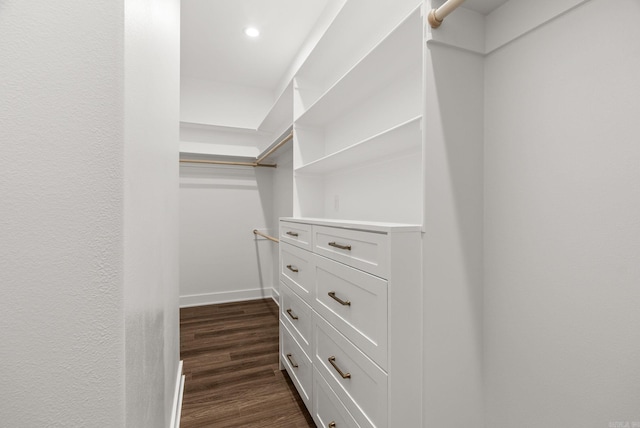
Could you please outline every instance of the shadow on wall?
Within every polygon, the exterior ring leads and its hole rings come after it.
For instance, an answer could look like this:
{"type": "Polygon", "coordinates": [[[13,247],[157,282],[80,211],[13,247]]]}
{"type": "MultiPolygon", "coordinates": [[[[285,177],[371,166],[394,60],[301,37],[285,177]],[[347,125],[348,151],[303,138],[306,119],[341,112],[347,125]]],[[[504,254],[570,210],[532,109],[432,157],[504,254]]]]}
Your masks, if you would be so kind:
{"type": "Polygon", "coordinates": [[[483,417],[482,401],[483,321],[483,115],[484,95],[483,58],[478,55],[436,44],[427,44],[425,132],[424,161],[425,183],[424,296],[425,345],[431,350],[424,357],[425,371],[424,400],[432,404],[424,411],[426,425],[475,426],[483,417]]]}
{"type": "MultiPolygon", "coordinates": [[[[476,330],[477,350],[482,350],[481,333],[482,307],[483,195],[483,112],[484,104],[483,89],[484,85],[482,57],[472,54],[463,54],[450,48],[430,44],[429,51],[432,61],[433,85],[435,94],[426,94],[437,102],[438,114],[430,117],[436,117],[440,123],[427,123],[428,130],[426,149],[427,166],[426,171],[428,191],[439,193],[432,200],[428,195],[426,200],[438,201],[438,226],[444,229],[438,232],[443,241],[440,245],[441,249],[448,249],[451,254],[439,253],[448,259],[442,266],[453,263],[456,269],[450,269],[457,276],[448,278],[464,288],[460,290],[468,301],[468,309],[472,311],[470,318],[479,322],[471,328],[476,330]],[[430,135],[432,130],[441,135],[430,135]]],[[[483,356],[478,353],[478,362],[483,356]]]]}
{"type": "Polygon", "coordinates": [[[180,164],[180,188],[203,189],[220,189],[259,190],[259,183],[255,168],[218,165],[208,165],[180,164]]]}

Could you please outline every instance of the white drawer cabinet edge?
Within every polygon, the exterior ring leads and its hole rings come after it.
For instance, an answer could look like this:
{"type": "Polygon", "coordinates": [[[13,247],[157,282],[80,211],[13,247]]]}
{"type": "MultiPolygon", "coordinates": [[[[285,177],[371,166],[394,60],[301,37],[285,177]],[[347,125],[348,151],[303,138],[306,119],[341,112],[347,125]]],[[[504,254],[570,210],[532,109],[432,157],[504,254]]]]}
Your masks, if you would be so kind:
{"type": "Polygon", "coordinates": [[[422,269],[422,242],[421,232],[390,234],[389,245],[390,250],[389,257],[390,274],[388,280],[388,360],[389,370],[388,395],[389,427],[422,427],[422,412],[423,400],[422,393],[423,371],[423,348],[423,292],[422,269]]]}
{"type": "Polygon", "coordinates": [[[285,284],[281,281],[280,286],[280,319],[294,336],[307,355],[312,356],[313,311],[312,308],[285,284]]]}
{"type": "Polygon", "coordinates": [[[313,254],[309,251],[300,248],[283,242],[279,247],[279,272],[280,280],[305,301],[308,305],[312,305],[314,299],[313,294],[313,272],[315,271],[313,254]]]}
{"type": "Polygon", "coordinates": [[[342,403],[361,426],[372,426],[378,428],[391,428],[388,422],[388,375],[352,343],[321,316],[317,314],[314,319],[314,354],[312,358],[313,365],[324,378],[339,398],[342,403]]]}
{"type": "Polygon", "coordinates": [[[388,274],[388,234],[368,231],[343,229],[334,227],[312,225],[312,245],[314,253],[318,254],[380,277],[387,278],[388,274]]]}
{"type": "Polygon", "coordinates": [[[280,364],[289,374],[291,379],[310,413],[312,412],[313,365],[312,361],[302,348],[288,328],[281,320],[279,324],[280,332],[280,364]]]}
{"type": "Polygon", "coordinates": [[[329,427],[331,423],[334,423],[336,428],[375,428],[372,424],[362,425],[357,423],[352,415],[337,396],[335,392],[329,385],[319,371],[314,366],[313,379],[313,387],[312,391],[313,401],[312,405],[313,409],[312,416],[318,427],[329,427]]]}
{"type": "Polygon", "coordinates": [[[379,365],[382,369],[387,370],[388,366],[388,336],[388,286],[386,280],[319,255],[314,254],[315,260],[314,265],[316,269],[314,283],[315,296],[313,309],[379,365]],[[344,305],[344,300],[350,304],[344,305]],[[333,293],[333,297],[328,293],[333,293]]]}
{"type": "Polygon", "coordinates": [[[312,250],[311,235],[311,225],[308,224],[291,222],[281,221],[279,231],[279,238],[281,242],[285,242],[307,250],[312,250]]]}

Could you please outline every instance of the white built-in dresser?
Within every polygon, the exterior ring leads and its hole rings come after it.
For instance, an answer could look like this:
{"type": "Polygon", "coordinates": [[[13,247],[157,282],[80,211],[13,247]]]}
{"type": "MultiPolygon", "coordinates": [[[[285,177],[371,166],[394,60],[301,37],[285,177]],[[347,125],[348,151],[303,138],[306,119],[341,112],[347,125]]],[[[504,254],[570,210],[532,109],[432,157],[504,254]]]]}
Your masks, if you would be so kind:
{"type": "Polygon", "coordinates": [[[422,0],[411,9],[391,2],[349,0],[344,4],[294,76],[291,88],[293,99],[293,216],[280,220],[280,367],[286,369],[319,428],[422,428],[423,298],[421,237],[423,221],[425,175],[423,167],[425,88],[425,14],[422,0]]]}
{"type": "Polygon", "coordinates": [[[318,427],[335,428],[408,428],[421,427],[422,399],[422,323],[421,226],[415,225],[302,218],[285,218],[280,221],[280,364],[287,371],[318,427]]]}

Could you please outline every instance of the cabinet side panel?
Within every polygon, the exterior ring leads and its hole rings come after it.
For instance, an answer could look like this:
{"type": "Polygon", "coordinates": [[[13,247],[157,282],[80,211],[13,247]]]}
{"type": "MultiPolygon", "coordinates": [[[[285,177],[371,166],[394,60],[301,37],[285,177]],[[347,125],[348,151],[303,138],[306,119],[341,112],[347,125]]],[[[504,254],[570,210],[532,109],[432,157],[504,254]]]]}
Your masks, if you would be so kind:
{"type": "MultiPolygon", "coordinates": [[[[388,389],[389,427],[422,427],[422,408],[423,404],[422,393],[423,362],[423,301],[421,232],[390,234],[389,256],[390,260],[390,271],[388,291],[388,323],[389,374],[388,389]]],[[[424,352],[430,352],[426,348],[424,352]]]]}

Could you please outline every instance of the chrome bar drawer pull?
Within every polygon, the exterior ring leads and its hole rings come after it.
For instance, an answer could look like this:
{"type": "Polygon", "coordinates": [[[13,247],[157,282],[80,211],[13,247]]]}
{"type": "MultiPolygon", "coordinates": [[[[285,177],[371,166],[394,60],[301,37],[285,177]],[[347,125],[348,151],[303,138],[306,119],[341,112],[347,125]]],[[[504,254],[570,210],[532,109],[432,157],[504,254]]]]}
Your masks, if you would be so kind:
{"type": "Polygon", "coordinates": [[[292,354],[290,353],[286,354],[286,356],[289,361],[294,368],[298,368],[299,367],[298,364],[296,364],[292,358],[292,354]]]}
{"type": "Polygon", "coordinates": [[[299,270],[291,265],[287,265],[286,267],[291,271],[295,273],[299,272],[299,270]]]}
{"type": "Polygon", "coordinates": [[[333,421],[328,424],[328,428],[336,428],[336,423],[333,421]]]}
{"type": "Polygon", "coordinates": [[[351,378],[351,374],[349,373],[345,373],[339,368],[335,362],[335,356],[332,356],[328,358],[328,360],[334,368],[340,375],[343,379],[349,379],[351,378]]]}
{"type": "Polygon", "coordinates": [[[299,317],[293,314],[292,309],[287,309],[286,311],[290,317],[294,320],[298,320],[299,318],[299,317]]]}
{"type": "Polygon", "coordinates": [[[344,306],[350,306],[351,304],[351,302],[347,300],[348,301],[345,301],[337,297],[336,296],[334,291],[330,291],[332,292],[328,292],[328,296],[330,297],[344,306]]]}
{"type": "Polygon", "coordinates": [[[329,242],[328,245],[336,248],[346,250],[351,251],[351,245],[344,245],[338,244],[335,242],[329,242]]]}
{"type": "Polygon", "coordinates": [[[299,236],[298,233],[290,231],[287,231],[286,234],[291,236],[293,237],[297,237],[299,236]]]}

